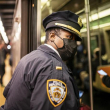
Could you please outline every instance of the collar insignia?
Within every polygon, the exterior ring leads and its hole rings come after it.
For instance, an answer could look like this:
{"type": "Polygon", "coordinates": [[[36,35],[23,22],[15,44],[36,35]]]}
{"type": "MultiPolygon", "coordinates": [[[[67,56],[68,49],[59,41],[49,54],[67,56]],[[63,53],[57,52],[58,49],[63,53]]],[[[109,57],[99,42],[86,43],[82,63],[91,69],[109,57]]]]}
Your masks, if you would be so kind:
{"type": "Polygon", "coordinates": [[[49,79],[51,80],[47,80],[47,94],[50,101],[53,106],[56,107],[60,105],[65,99],[67,94],[67,86],[66,85],[63,81],[55,79],[49,79]]]}
{"type": "Polygon", "coordinates": [[[56,66],[56,70],[62,70],[62,67],[58,66],[56,66]]]}

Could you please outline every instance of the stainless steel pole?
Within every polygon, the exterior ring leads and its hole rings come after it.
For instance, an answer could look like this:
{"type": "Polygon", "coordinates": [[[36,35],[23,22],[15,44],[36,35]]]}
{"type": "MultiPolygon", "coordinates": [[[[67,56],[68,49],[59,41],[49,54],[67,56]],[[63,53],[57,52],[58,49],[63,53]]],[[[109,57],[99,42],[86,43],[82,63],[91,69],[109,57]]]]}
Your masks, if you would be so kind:
{"type": "Polygon", "coordinates": [[[41,0],[37,0],[37,47],[40,45],[41,41],[40,42],[41,34],[41,0]]]}
{"type": "Polygon", "coordinates": [[[90,41],[90,30],[89,17],[90,8],[89,4],[89,0],[85,0],[85,11],[86,15],[87,29],[87,38],[88,52],[88,57],[89,71],[89,75],[90,89],[90,100],[91,106],[91,110],[93,110],[93,95],[92,82],[92,75],[91,62],[91,54],[90,41]]]}

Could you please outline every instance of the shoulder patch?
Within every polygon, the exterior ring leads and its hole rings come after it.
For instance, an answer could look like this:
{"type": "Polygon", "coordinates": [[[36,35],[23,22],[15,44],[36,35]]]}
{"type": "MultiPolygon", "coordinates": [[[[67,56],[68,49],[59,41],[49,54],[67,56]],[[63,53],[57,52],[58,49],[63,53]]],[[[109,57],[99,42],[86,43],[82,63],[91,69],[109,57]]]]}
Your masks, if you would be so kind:
{"type": "Polygon", "coordinates": [[[55,79],[49,79],[51,80],[47,80],[47,94],[50,101],[53,106],[56,107],[60,105],[65,99],[67,94],[67,86],[66,85],[63,81],[55,79]]]}

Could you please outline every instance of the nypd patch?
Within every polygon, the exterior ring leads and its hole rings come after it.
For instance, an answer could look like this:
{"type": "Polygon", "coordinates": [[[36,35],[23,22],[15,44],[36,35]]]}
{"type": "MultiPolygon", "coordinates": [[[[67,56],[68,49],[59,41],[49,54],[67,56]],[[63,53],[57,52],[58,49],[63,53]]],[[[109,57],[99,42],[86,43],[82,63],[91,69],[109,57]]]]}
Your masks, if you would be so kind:
{"type": "Polygon", "coordinates": [[[49,79],[51,80],[47,80],[47,94],[50,101],[53,106],[56,107],[60,105],[65,99],[67,94],[67,86],[66,85],[63,81],[55,79],[49,79]]]}

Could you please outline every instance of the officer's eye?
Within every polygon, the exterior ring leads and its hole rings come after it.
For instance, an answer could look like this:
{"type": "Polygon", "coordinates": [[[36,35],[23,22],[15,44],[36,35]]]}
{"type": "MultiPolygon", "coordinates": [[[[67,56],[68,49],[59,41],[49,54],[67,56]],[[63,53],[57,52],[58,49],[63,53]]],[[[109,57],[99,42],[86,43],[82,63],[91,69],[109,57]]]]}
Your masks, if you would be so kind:
{"type": "Polygon", "coordinates": [[[66,37],[69,37],[67,38],[72,40],[74,38],[72,37],[74,36],[70,35],[66,37]]]}

